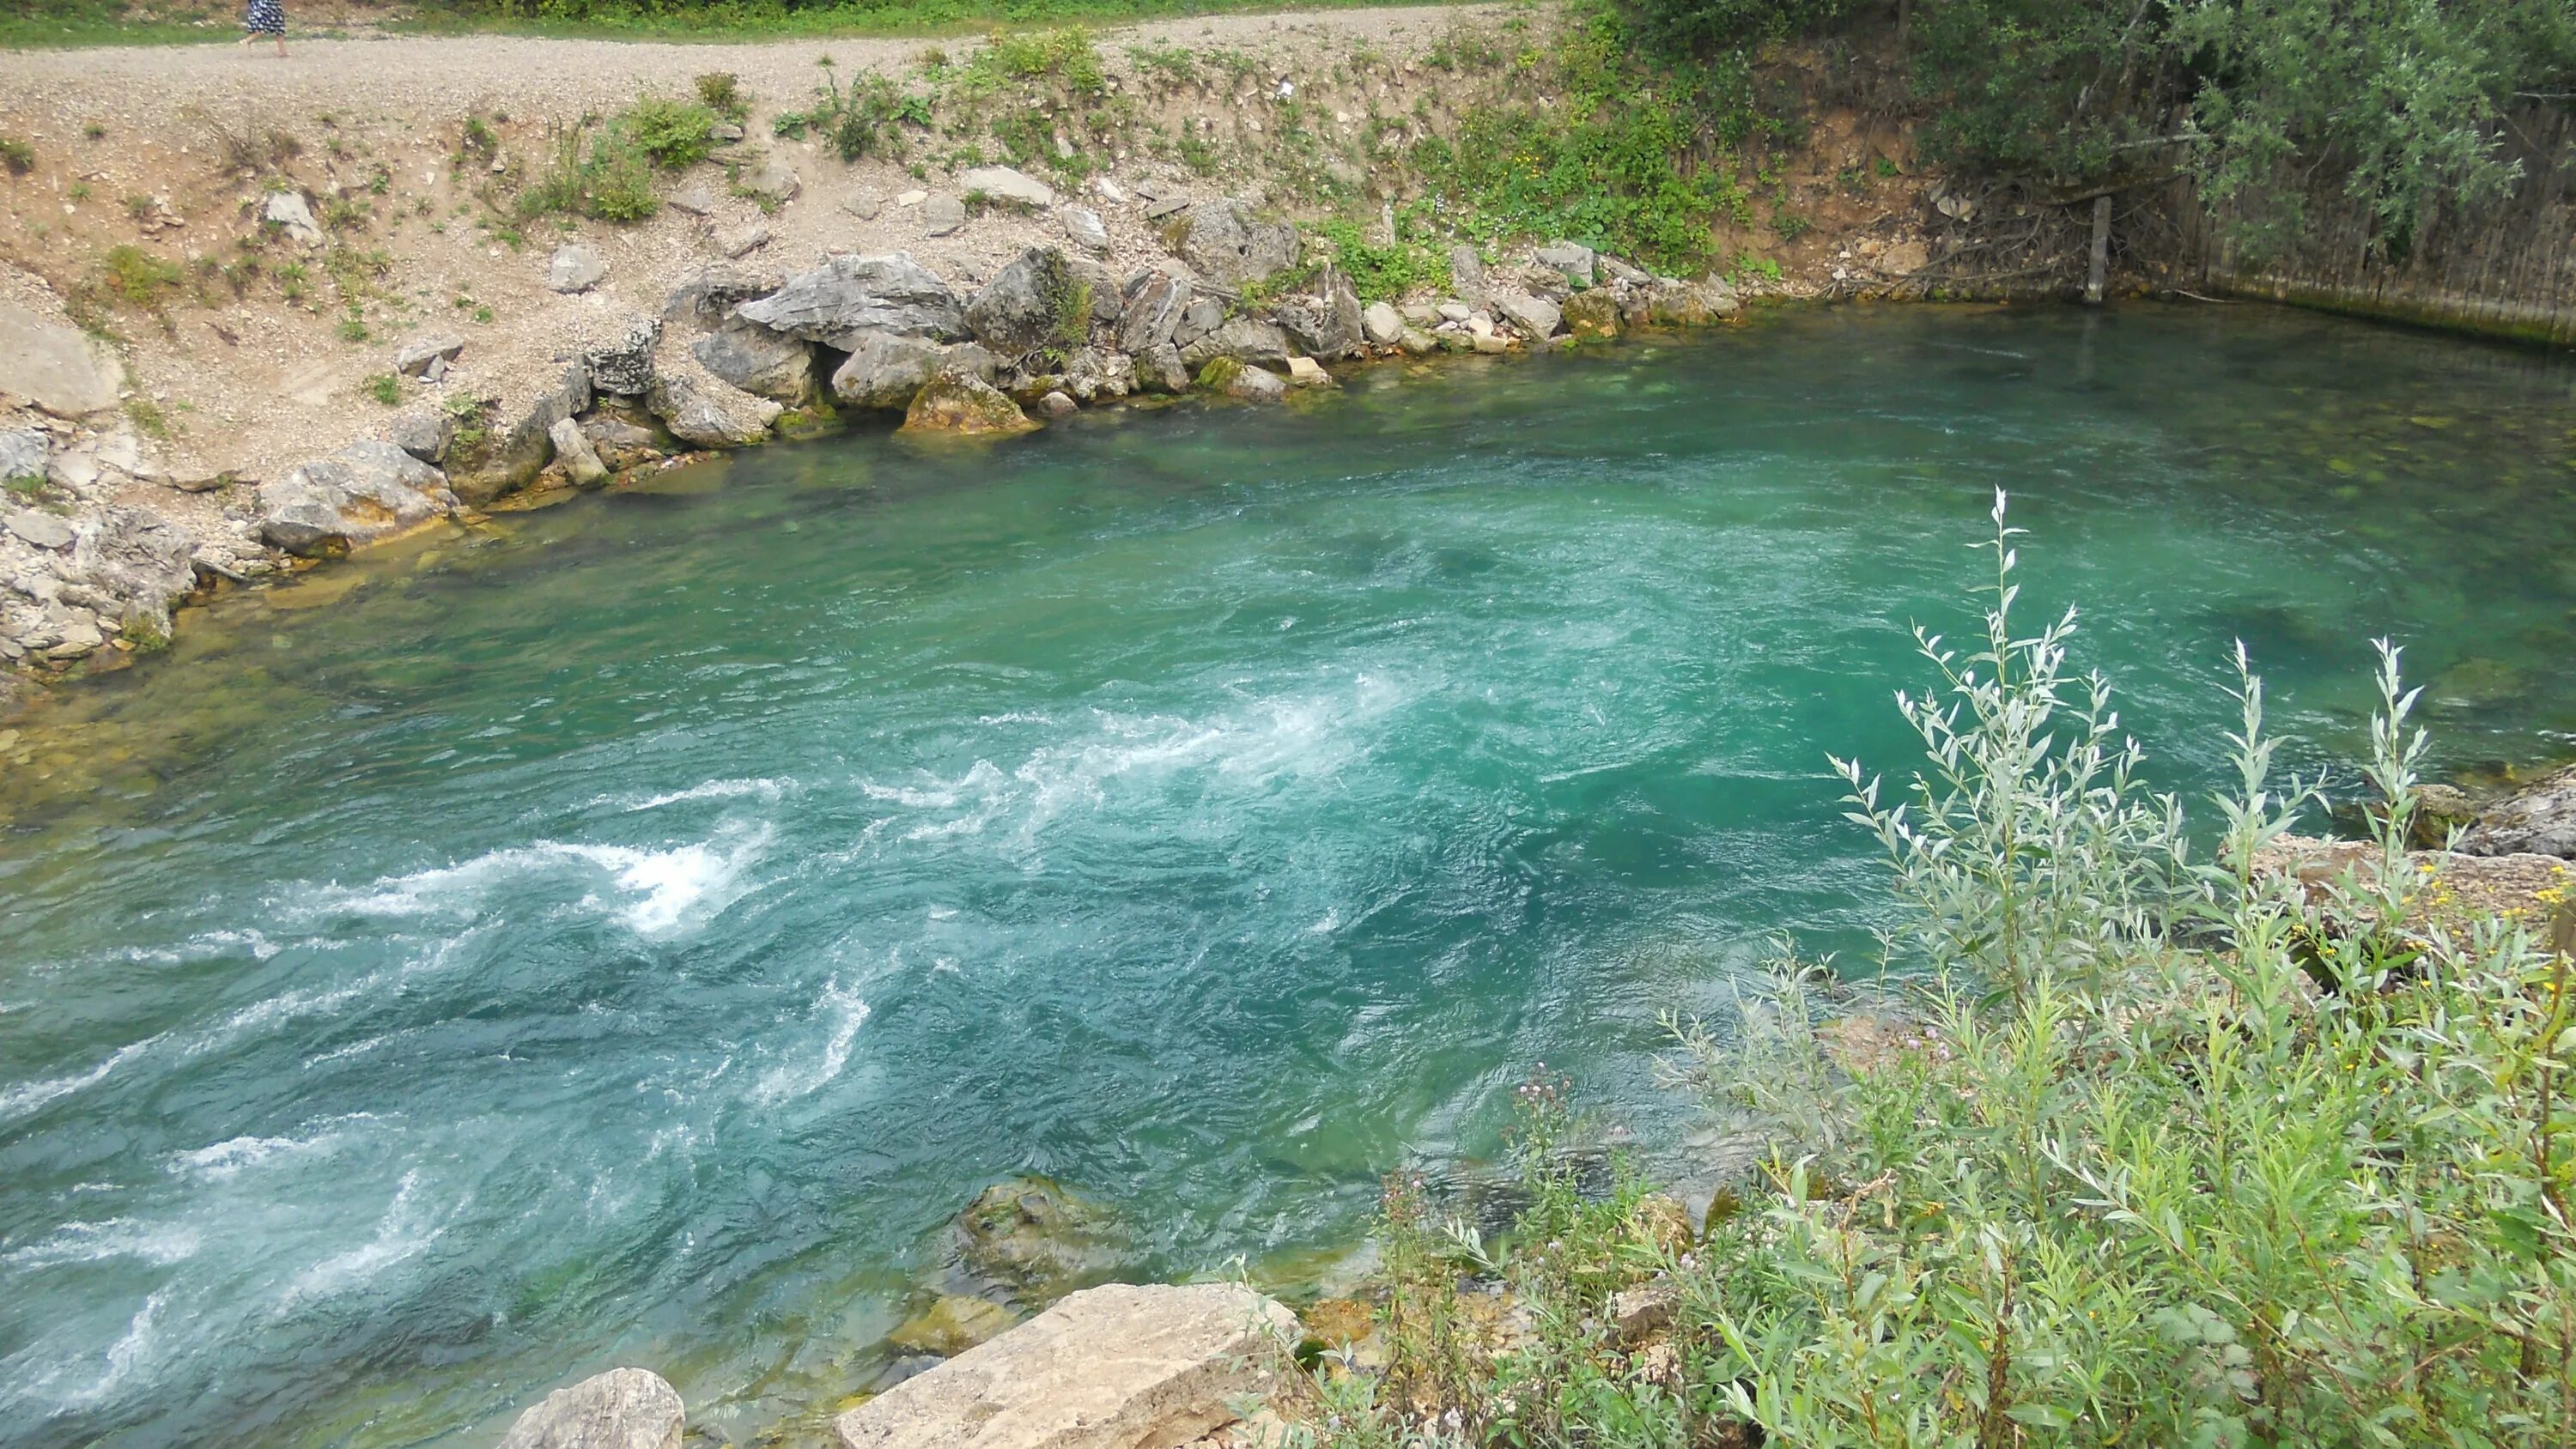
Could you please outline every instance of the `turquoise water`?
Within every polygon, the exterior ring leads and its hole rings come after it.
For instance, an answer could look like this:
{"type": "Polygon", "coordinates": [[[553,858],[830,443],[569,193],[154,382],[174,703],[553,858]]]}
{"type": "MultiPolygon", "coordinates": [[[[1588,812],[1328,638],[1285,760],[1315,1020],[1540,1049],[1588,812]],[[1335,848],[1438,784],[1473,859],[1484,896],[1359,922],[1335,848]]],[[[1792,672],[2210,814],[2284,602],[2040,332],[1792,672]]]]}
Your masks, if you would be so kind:
{"type": "Polygon", "coordinates": [[[2111,672],[2167,786],[2213,786],[2227,640],[2244,637],[2271,680],[2291,762],[2349,761],[2361,736],[2370,635],[2406,640],[2449,765],[2472,770],[2566,753],[2576,681],[2562,665],[2576,590],[2576,369],[2540,356],[2259,308],[1788,313],[1702,342],[1355,376],[1343,393],[1286,411],[1185,406],[1093,414],[991,452],[919,449],[875,433],[800,445],[417,543],[193,615],[169,657],[91,684],[0,754],[0,1417],[22,1444],[485,1444],[533,1394],[619,1361],[663,1370],[718,1439],[801,1433],[870,1378],[940,1225],[988,1181],[1038,1171],[1087,1189],[1137,1226],[1141,1271],[1297,1274],[1350,1241],[1387,1167],[1491,1153],[1509,1086],[1544,1059],[1684,1172],[1691,1111],[1651,1085],[1660,1011],[1714,1008],[1776,929],[1853,953],[1884,910],[1880,881],[1822,766],[1826,751],[1904,764],[1889,692],[1914,681],[1907,627],[1966,623],[1992,489],[2013,491],[2033,612],[2086,605],[2078,656],[2111,672]]]}

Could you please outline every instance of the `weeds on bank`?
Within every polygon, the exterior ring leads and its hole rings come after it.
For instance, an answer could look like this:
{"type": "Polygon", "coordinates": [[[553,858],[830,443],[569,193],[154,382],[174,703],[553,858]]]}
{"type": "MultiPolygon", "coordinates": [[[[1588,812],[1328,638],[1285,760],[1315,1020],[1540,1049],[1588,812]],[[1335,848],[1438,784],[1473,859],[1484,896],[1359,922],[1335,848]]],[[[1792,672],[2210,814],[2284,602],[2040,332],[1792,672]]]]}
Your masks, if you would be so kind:
{"type": "MultiPolygon", "coordinates": [[[[603,122],[591,117],[550,130],[551,153],[542,171],[516,194],[507,210],[521,223],[559,214],[623,223],[645,220],[658,212],[661,202],[655,190],[656,171],[679,171],[708,158],[714,150],[718,110],[704,99],[688,101],[645,95],[603,122]]],[[[469,118],[459,157],[498,155],[498,142],[478,118],[469,118]]],[[[721,95],[734,96],[729,87],[719,87],[721,95]]]]}
{"type": "MultiPolygon", "coordinates": [[[[2099,680],[2066,669],[2074,619],[2019,632],[2012,537],[1998,501],[1995,582],[1980,642],[1959,649],[1925,638],[1936,693],[1902,702],[1927,759],[1901,806],[1849,765],[1852,815],[1884,843],[1908,919],[1886,942],[1893,962],[1919,970],[1910,1017],[1866,1055],[1813,1028],[1834,988],[1813,966],[1792,966],[1729,1042],[1690,1032],[1683,1063],[1719,1104],[1768,1122],[1778,1145],[1734,1212],[1717,1211],[1688,1244],[1636,1233],[1633,1184],[1596,1203],[1541,1179],[1512,1239],[1490,1248],[1397,1190],[1387,1195],[1383,1374],[1325,1363],[1322,1410],[1299,1432],[1335,1449],[1439,1444],[1790,1445],[2563,1445],[2576,1418],[2576,1156],[2566,1084],[2576,1068],[2576,1000],[2568,958],[2508,920],[2402,930],[2421,878],[2403,867],[2340,880],[2326,909],[2251,872],[2252,853],[2317,803],[2317,780],[2274,782],[2262,687],[2240,655],[2234,786],[2214,801],[2225,842],[2216,860],[2190,860],[2176,803],[2143,790],[2099,680]],[[1524,1329],[1454,1341],[1441,1325],[1464,1273],[1510,1285],[1524,1329]],[[1648,1282],[1670,1297],[1670,1327],[1622,1340],[1609,1295],[1648,1282]]],[[[2380,864],[2402,867],[2424,743],[2393,647],[2384,645],[2368,778],[2380,864]]]]}

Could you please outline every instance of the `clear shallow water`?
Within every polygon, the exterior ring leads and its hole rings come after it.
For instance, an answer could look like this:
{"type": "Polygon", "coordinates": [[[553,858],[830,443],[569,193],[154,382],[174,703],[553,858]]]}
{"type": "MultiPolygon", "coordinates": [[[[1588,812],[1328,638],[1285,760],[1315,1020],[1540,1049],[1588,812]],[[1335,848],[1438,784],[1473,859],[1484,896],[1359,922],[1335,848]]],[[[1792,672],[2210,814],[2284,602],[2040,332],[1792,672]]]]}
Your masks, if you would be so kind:
{"type": "Polygon", "coordinates": [[[1667,1147],[1689,1116],[1648,1084],[1659,1010],[1714,1005],[1775,928],[1848,949],[1880,910],[1880,880],[1821,768],[1826,750],[1904,765],[1888,691],[1913,681],[1908,624],[1962,625],[1992,488],[2013,489],[2034,609],[2087,605],[2080,655],[2112,673],[2167,785],[2210,787],[2227,640],[2253,646],[2302,761],[2353,756],[2373,632],[2404,638],[2456,766],[2564,754],[2576,687],[2562,665],[2576,590],[2576,371],[2548,358],[2258,308],[1798,313],[1701,342],[1555,360],[1370,372],[1311,408],[1104,412],[990,453],[922,452],[877,435],[767,450],[643,494],[589,499],[401,549],[193,616],[169,659],[98,682],[0,754],[0,1406],[15,1443],[487,1443],[527,1397],[617,1361],[662,1369],[706,1428],[742,1440],[863,1384],[933,1231],[989,1180],[1033,1170],[1088,1188],[1140,1225],[1155,1273],[1298,1261],[1348,1241],[1388,1166],[1491,1149],[1508,1086],[1543,1058],[1667,1147]]]}

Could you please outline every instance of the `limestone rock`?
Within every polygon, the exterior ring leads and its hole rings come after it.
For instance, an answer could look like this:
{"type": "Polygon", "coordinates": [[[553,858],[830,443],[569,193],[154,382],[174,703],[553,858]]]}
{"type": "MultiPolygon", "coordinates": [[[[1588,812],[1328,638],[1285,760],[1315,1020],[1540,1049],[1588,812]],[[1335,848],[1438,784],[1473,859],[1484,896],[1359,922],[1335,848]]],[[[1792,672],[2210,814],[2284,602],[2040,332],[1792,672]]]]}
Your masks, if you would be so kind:
{"type": "Polygon", "coordinates": [[[1136,389],[1135,361],[1126,354],[1086,347],[1076,351],[1066,360],[1058,384],[1074,399],[1084,402],[1125,396],[1136,389]]]}
{"type": "Polygon", "coordinates": [[[74,529],[67,521],[56,516],[30,509],[12,509],[0,513],[0,528],[38,549],[58,550],[69,548],[75,539],[74,529]]]}
{"type": "Polygon", "coordinates": [[[1276,402],[1285,399],[1288,386],[1276,373],[1247,364],[1232,356],[1220,355],[1209,360],[1199,373],[1197,383],[1200,388],[1244,401],[1276,402]]]}
{"type": "Polygon", "coordinates": [[[1570,241],[1558,240],[1536,250],[1535,257],[1538,263],[1561,274],[1568,283],[1578,287],[1589,287],[1596,281],[1596,255],[1592,249],[1570,241]]]}
{"type": "Polygon", "coordinates": [[[557,461],[562,464],[570,481],[580,487],[594,486],[605,481],[609,471],[593,447],[580,422],[572,418],[557,420],[549,432],[557,461]]]}
{"type": "Polygon", "coordinates": [[[1399,342],[1399,346],[1407,355],[1416,357],[1425,356],[1437,350],[1438,345],[1432,334],[1408,326],[1399,342]]]}
{"type": "Polygon", "coordinates": [[[1568,298],[1562,308],[1563,319],[1570,333],[1579,340],[1615,339],[1621,333],[1621,308],[1616,298],[1606,289],[1596,289],[1576,293],[1568,298]]]}
{"type": "Polygon", "coordinates": [[[620,471],[652,462],[671,453],[675,442],[644,423],[606,411],[579,420],[584,435],[603,464],[613,471],[620,471]]]}
{"type": "Polygon", "coordinates": [[[70,419],[117,406],[125,371],[110,352],[71,327],[49,322],[16,304],[0,301],[0,393],[25,399],[45,412],[70,419]]]}
{"type": "Polygon", "coordinates": [[[1496,293],[1491,299],[1494,310],[1531,341],[1543,340],[1554,334],[1562,324],[1562,313],[1554,303],[1525,294],[1505,291],[1496,293]]]}
{"type": "Polygon", "coordinates": [[[581,360],[596,391],[618,396],[640,397],[648,391],[652,375],[652,359],[661,335],[662,324],[658,318],[630,317],[612,342],[583,351],[581,360]]]}
{"type": "Polygon", "coordinates": [[[1050,1301],[1078,1287],[1104,1279],[1129,1262],[1127,1238],[1107,1212],[1081,1195],[1045,1178],[1024,1177],[998,1182],[981,1193],[956,1219],[957,1257],[966,1270],[1011,1292],[1024,1303],[1050,1301]]]}
{"type": "Polygon", "coordinates": [[[605,261],[591,248],[578,244],[568,244],[557,248],[548,262],[546,285],[556,293],[571,294],[587,291],[606,277],[605,261]]]}
{"type": "Polygon", "coordinates": [[[835,1425],[842,1449],[1150,1449],[1189,1442],[1238,1418],[1234,1404],[1262,1397],[1294,1366],[1290,1358],[1300,1333],[1295,1316],[1276,1302],[1235,1284],[1103,1286],[1075,1294],[1026,1324],[904,1382],[839,1417],[835,1425]]]}
{"type": "Polygon", "coordinates": [[[386,429],[387,440],[424,463],[436,465],[444,461],[452,435],[452,420],[443,410],[432,406],[420,406],[404,410],[389,420],[386,429]]]}
{"type": "Polygon", "coordinates": [[[772,157],[743,178],[740,184],[742,191],[756,200],[774,207],[790,201],[801,192],[801,179],[795,169],[772,157]]]}
{"type": "Polygon", "coordinates": [[[699,182],[668,198],[668,203],[676,210],[691,216],[704,217],[710,215],[716,208],[716,201],[705,182],[699,182]]]}
{"type": "Polygon", "coordinates": [[[1060,418],[1070,416],[1077,411],[1079,406],[1073,397],[1061,389],[1047,391],[1038,401],[1039,410],[1050,418],[1060,418]]]}
{"type": "Polygon", "coordinates": [[[1295,263],[1298,250],[1297,228],[1284,221],[1262,221],[1242,199],[1228,198],[1197,202],[1176,227],[1177,253],[1203,276],[1227,288],[1265,280],[1295,263]]]}
{"type": "Polygon", "coordinates": [[[1405,328],[1404,319],[1396,308],[1383,301],[1367,305],[1362,314],[1363,332],[1369,342],[1382,346],[1393,345],[1401,341],[1405,328]]]}
{"type": "Polygon", "coordinates": [[[768,244],[771,238],[770,230],[764,223],[753,222],[741,227],[716,229],[709,239],[717,252],[727,259],[738,259],[768,244]]]}
{"type": "Polygon", "coordinates": [[[845,405],[882,409],[906,410],[931,376],[944,368],[968,373],[990,383],[997,368],[993,356],[978,344],[942,344],[926,339],[891,333],[872,333],[862,337],[830,379],[832,395],[845,405]]]}
{"type": "Polygon", "coordinates": [[[1319,358],[1339,359],[1357,355],[1364,339],[1362,310],[1351,282],[1338,268],[1327,267],[1321,276],[1318,296],[1293,299],[1277,308],[1277,319],[1295,349],[1319,358]]]}
{"type": "Polygon", "coordinates": [[[586,365],[576,362],[566,367],[555,384],[537,394],[515,421],[504,427],[487,417],[482,440],[469,446],[462,432],[451,441],[447,471],[449,485],[463,501],[478,506],[525,486],[542,468],[553,452],[549,433],[556,420],[588,411],[594,395],[586,365]]]}
{"type": "Polygon", "coordinates": [[[43,479],[46,475],[52,451],[50,435],[40,427],[0,431],[0,482],[22,479],[43,479]]]}
{"type": "Polygon", "coordinates": [[[710,373],[688,350],[666,346],[657,357],[654,379],[645,400],[648,407],[678,439],[697,447],[719,449],[738,447],[763,440],[784,409],[779,403],[747,392],[710,373]]]}
{"type": "Polygon", "coordinates": [[[793,276],[775,294],[736,307],[737,316],[840,350],[849,350],[867,333],[882,332],[951,339],[964,332],[964,317],[956,296],[943,281],[903,252],[868,256],[848,255],[833,257],[821,268],[793,276]]]}
{"type": "Polygon", "coordinates": [[[661,315],[666,323],[715,326],[732,316],[738,304],[779,292],[785,281],[779,272],[740,265],[720,263],[707,265],[688,275],[667,298],[661,315]]]}
{"type": "Polygon", "coordinates": [[[1331,375],[1311,356],[1293,355],[1287,359],[1288,383],[1291,387],[1308,388],[1328,388],[1338,385],[1331,375]]]}
{"type": "Polygon", "coordinates": [[[1191,384],[1190,375],[1177,347],[1164,343],[1132,353],[1139,387],[1144,391],[1177,394],[1187,392],[1191,384]]]}
{"type": "Polygon", "coordinates": [[[1121,346],[1131,353],[1139,354],[1172,343],[1183,315],[1191,303],[1190,283],[1159,271],[1148,271],[1131,280],[1126,290],[1126,304],[1118,335],[1121,346]]]}
{"type": "Polygon", "coordinates": [[[1472,246],[1461,244],[1452,248],[1450,256],[1453,293],[1462,301],[1472,306],[1483,305],[1487,298],[1488,286],[1485,268],[1481,257],[1472,246]]]}
{"type": "Polygon", "coordinates": [[[796,336],[736,318],[693,342],[689,351],[710,374],[743,391],[792,407],[803,407],[817,395],[813,345],[796,336]]]}
{"type": "Polygon", "coordinates": [[[881,213],[884,203],[882,198],[873,188],[861,187],[844,198],[842,205],[844,211],[861,220],[873,220],[881,213]]]}
{"type": "Polygon", "coordinates": [[[1721,280],[1693,283],[1671,278],[1654,278],[1644,285],[1631,287],[1626,305],[1627,319],[1631,325],[1680,326],[1704,325],[1734,315],[1739,306],[1731,286],[1721,280]]]}
{"type": "Polygon", "coordinates": [[[1050,247],[1030,248],[1004,267],[964,308],[968,330],[1001,357],[1018,357],[1051,345],[1067,351],[1083,344],[1090,318],[1090,287],[1072,271],[1062,250],[1050,247]]]}
{"type": "Polygon", "coordinates": [[[1650,274],[1620,258],[1606,253],[1598,253],[1595,258],[1596,267],[1600,276],[1614,283],[1635,284],[1651,280],[1650,274]]]}
{"type": "Polygon", "coordinates": [[[393,370],[399,377],[421,377],[434,362],[453,363],[465,347],[464,339],[450,334],[432,334],[408,341],[397,348],[393,360],[393,370]]]}
{"type": "Polygon", "coordinates": [[[1052,189],[1044,183],[1008,166],[985,166],[968,169],[957,176],[957,183],[967,194],[980,193],[990,202],[1028,210],[1039,210],[1052,206],[1056,198],[1052,189]]]}
{"type": "Polygon", "coordinates": [[[1038,428],[1011,399],[971,372],[942,368],[918,391],[908,408],[902,431],[916,433],[937,432],[968,436],[1005,436],[1038,428]]]}
{"type": "Polygon", "coordinates": [[[644,1369],[618,1368],[554,1392],[519,1416],[496,1449],[680,1449],[686,1412],[679,1395],[664,1379],[644,1369]]]}
{"type": "Polygon", "coordinates": [[[1215,357],[1229,357],[1243,362],[1284,364],[1290,351],[1287,333],[1277,324],[1237,316],[1180,349],[1185,365],[1196,367],[1215,357]]]}
{"type": "Polygon", "coordinates": [[[1200,296],[1190,301],[1183,310],[1172,334],[1173,343],[1185,348],[1212,332],[1226,320],[1226,307],[1216,297],[1200,296]]]}
{"type": "Polygon", "coordinates": [[[1671,1326],[1679,1300],[1678,1287],[1668,1279],[1659,1279],[1613,1294],[1610,1306],[1610,1318],[1620,1343],[1632,1348],[1671,1326]]]}
{"type": "Polygon", "coordinates": [[[453,511],[457,502],[439,471],[389,443],[370,440],[350,444],[334,455],[298,466],[279,479],[260,485],[257,496],[262,538],[272,546],[296,554],[314,554],[336,547],[352,547],[385,537],[453,511]]]}
{"type": "Polygon", "coordinates": [[[326,238],[316,221],[305,197],[299,192],[283,191],[269,194],[263,202],[262,222],[276,227],[292,241],[309,248],[323,245],[326,238]]]}
{"type": "Polygon", "coordinates": [[[2576,859],[2576,766],[2558,770],[2512,793],[2485,810],[2460,838],[2459,848],[2463,853],[2484,856],[2529,853],[2576,859]]]}
{"type": "Polygon", "coordinates": [[[1106,252],[1110,244],[1104,222],[1097,212],[1081,206],[1069,205],[1057,209],[1057,219],[1069,240],[1080,249],[1096,254],[1106,252]]]}
{"type": "Polygon", "coordinates": [[[927,235],[933,237],[942,237],[952,234],[961,228],[967,219],[967,212],[959,196],[943,192],[929,197],[922,203],[919,213],[927,235]]]}

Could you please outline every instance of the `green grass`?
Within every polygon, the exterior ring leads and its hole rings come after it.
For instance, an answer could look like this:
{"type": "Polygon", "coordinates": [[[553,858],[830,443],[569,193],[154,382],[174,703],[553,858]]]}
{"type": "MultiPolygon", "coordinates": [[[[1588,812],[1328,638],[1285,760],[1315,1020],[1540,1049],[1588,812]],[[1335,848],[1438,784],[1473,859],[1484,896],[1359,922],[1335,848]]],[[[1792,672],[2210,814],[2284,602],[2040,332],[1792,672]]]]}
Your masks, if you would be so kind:
{"type": "MultiPolygon", "coordinates": [[[[616,37],[714,41],[800,37],[946,35],[1071,24],[1111,24],[1205,15],[1375,7],[1379,0],[1314,0],[1310,3],[1277,3],[1273,0],[995,0],[889,0],[885,3],[841,3],[795,6],[751,0],[711,5],[685,16],[623,0],[572,0],[535,15],[523,4],[433,4],[397,28],[432,34],[489,31],[568,37],[616,37]]],[[[1392,0],[1398,4],[1438,4],[1443,0],[1392,0]]]]}

